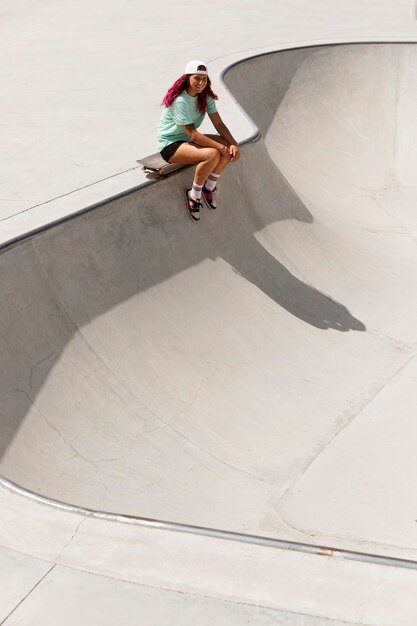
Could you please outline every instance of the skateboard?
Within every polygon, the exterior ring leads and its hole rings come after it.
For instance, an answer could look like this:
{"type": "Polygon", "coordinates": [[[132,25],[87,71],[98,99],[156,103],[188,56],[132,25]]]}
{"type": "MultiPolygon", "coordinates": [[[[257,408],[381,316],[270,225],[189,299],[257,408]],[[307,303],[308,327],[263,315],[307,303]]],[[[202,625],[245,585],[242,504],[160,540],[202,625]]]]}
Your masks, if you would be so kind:
{"type": "Polygon", "coordinates": [[[137,159],[137,163],[141,165],[142,170],[145,172],[152,173],[156,174],[160,176],[164,176],[174,171],[183,167],[183,165],[175,164],[171,164],[166,162],[159,153],[157,153],[141,159],[137,159]]]}

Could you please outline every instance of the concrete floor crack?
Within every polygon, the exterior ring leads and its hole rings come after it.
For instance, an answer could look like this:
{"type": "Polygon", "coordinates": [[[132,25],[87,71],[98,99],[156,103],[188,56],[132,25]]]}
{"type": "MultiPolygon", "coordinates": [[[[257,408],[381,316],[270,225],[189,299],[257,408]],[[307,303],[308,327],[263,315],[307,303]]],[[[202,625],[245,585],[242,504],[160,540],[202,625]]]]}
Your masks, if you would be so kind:
{"type": "Polygon", "coordinates": [[[75,530],[69,539],[63,547],[58,555],[55,560],[56,565],[60,560],[62,558],[63,554],[65,551],[71,544],[74,540],[78,533],[83,523],[88,519],[87,517],[83,517],[78,524],[75,530]]]}
{"type": "Polygon", "coordinates": [[[74,454],[74,456],[94,466],[100,463],[121,461],[121,457],[98,459],[91,459],[81,454],[77,448],[67,440],[58,428],[50,422],[50,421],[46,416],[39,408],[39,407],[32,403],[34,407],[50,429],[57,433],[64,443],[71,449],[74,454]]]}

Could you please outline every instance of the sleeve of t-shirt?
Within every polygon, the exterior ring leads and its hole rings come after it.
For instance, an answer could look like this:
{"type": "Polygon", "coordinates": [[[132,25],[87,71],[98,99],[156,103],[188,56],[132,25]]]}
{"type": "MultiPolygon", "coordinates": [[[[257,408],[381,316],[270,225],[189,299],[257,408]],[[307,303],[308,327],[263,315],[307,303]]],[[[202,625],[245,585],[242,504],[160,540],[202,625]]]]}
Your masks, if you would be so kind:
{"type": "Polygon", "coordinates": [[[217,112],[217,108],[215,102],[215,100],[209,96],[208,95],[207,102],[207,112],[208,114],[212,114],[217,112]]]}
{"type": "Polygon", "coordinates": [[[178,98],[171,104],[171,110],[173,119],[175,123],[179,126],[193,123],[189,109],[186,102],[178,98]]]}

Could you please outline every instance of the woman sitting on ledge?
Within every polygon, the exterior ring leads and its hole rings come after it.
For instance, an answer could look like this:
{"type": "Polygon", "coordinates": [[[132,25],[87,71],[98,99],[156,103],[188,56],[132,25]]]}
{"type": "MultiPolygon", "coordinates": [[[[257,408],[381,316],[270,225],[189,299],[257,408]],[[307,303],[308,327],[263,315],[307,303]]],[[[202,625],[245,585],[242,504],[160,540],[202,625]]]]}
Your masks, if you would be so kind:
{"type": "Polygon", "coordinates": [[[174,83],[165,96],[162,103],[165,107],[161,114],[158,131],[158,148],[162,157],[169,163],[184,164],[196,164],[192,187],[185,192],[188,212],[193,222],[200,219],[201,196],[212,210],[217,208],[216,197],[217,184],[221,174],[230,163],[239,160],[240,152],[236,142],[217,111],[215,100],[219,99],[212,91],[206,64],[198,59],[187,63],[183,75],[174,83]],[[206,111],[218,134],[201,134],[198,129],[205,117],[206,111]]]}

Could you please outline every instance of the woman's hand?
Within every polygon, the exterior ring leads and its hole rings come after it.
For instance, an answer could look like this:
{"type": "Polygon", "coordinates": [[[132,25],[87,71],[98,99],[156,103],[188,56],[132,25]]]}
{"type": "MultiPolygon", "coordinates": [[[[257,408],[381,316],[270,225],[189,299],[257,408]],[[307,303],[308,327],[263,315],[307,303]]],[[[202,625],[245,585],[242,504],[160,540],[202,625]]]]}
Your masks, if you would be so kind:
{"type": "Polygon", "coordinates": [[[240,157],[240,151],[238,146],[233,144],[229,146],[229,148],[230,162],[234,162],[238,160],[240,157]]]}

